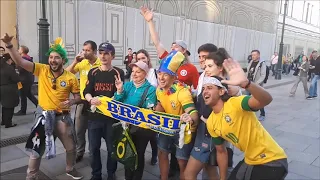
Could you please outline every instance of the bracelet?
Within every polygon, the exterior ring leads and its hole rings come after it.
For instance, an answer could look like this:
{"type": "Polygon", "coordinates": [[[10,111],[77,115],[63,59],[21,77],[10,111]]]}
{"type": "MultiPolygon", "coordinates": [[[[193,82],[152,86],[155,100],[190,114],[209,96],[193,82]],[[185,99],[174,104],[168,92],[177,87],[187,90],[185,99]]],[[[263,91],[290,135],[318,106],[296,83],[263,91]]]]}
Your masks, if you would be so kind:
{"type": "Polygon", "coordinates": [[[244,88],[245,89],[246,89],[251,85],[251,81],[249,80],[247,84],[244,88]]]}
{"type": "Polygon", "coordinates": [[[187,113],[190,115],[191,115],[196,112],[199,112],[195,109],[192,110],[187,113]]]}
{"type": "Polygon", "coordinates": [[[12,44],[4,46],[8,49],[9,49],[13,48],[13,45],[12,44]]]}

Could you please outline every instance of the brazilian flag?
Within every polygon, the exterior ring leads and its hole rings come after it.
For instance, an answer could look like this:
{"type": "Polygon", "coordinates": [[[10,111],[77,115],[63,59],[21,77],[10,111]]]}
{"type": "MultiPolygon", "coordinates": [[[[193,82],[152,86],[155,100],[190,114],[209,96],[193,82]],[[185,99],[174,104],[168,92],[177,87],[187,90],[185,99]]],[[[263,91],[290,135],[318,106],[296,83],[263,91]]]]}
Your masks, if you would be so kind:
{"type": "Polygon", "coordinates": [[[118,124],[120,125],[113,126],[113,132],[114,138],[113,147],[112,158],[116,159],[118,162],[122,163],[125,167],[126,168],[133,170],[132,171],[137,169],[138,161],[137,151],[129,133],[129,129],[123,129],[120,123],[118,124]]]}

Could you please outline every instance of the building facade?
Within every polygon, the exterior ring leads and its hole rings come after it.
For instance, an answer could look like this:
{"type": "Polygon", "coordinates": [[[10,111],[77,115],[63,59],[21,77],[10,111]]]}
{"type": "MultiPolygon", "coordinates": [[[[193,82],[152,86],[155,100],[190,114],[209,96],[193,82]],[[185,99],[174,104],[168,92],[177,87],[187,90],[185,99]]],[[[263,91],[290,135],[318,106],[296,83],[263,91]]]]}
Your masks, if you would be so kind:
{"type": "MultiPolygon", "coordinates": [[[[318,50],[320,53],[320,1],[316,1],[308,0],[310,1],[296,0],[289,0],[287,6],[286,20],[285,24],[284,39],[284,54],[291,53],[295,59],[303,51],[305,55],[309,56],[313,50],[318,50]]],[[[277,42],[276,51],[278,51],[280,40],[281,42],[281,33],[283,21],[284,10],[284,6],[285,0],[280,1],[281,6],[279,6],[279,14],[277,29],[277,42]]]]}
{"type": "MultiPolygon", "coordinates": [[[[69,56],[72,59],[81,49],[83,42],[87,40],[93,40],[98,44],[104,41],[108,40],[116,47],[116,58],[113,65],[122,66],[124,57],[129,47],[136,51],[143,48],[149,51],[152,57],[153,64],[158,66],[155,48],[151,41],[147,26],[139,12],[139,7],[146,5],[155,11],[155,21],[157,30],[160,34],[160,38],[165,47],[170,48],[172,42],[177,39],[185,40],[188,44],[191,54],[191,58],[194,64],[198,64],[197,48],[202,44],[210,42],[215,44],[219,47],[225,47],[233,57],[246,66],[247,58],[252,49],[260,49],[262,58],[269,59],[275,50],[275,46],[279,8],[279,2],[271,0],[259,1],[191,0],[83,0],[79,1],[73,0],[47,0],[47,15],[50,26],[50,41],[53,41],[56,37],[61,36],[65,41],[69,56]]],[[[38,29],[37,24],[41,14],[41,9],[40,0],[28,1],[16,1],[17,7],[17,19],[19,39],[19,44],[30,47],[31,55],[38,58],[38,29]]]]}
{"type": "MultiPolygon", "coordinates": [[[[16,5],[17,5],[16,1],[6,0],[1,0],[0,3],[0,20],[1,24],[0,29],[0,34],[2,37],[4,33],[9,33],[9,34],[14,36],[13,43],[16,47],[17,43],[17,37],[18,39],[17,29],[17,20],[16,5]]],[[[5,46],[4,45],[1,41],[0,44],[1,46],[5,46]]]]}

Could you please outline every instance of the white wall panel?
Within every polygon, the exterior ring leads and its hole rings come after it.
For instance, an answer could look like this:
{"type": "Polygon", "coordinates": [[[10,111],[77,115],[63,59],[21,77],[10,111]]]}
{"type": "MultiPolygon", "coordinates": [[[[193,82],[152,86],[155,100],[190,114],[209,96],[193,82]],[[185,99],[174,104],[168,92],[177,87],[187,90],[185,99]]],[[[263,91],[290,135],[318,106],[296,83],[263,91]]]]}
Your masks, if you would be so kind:
{"type": "MultiPolygon", "coordinates": [[[[105,7],[104,3],[92,1],[78,1],[79,5],[79,44],[80,48],[82,48],[82,44],[87,40],[91,40],[95,41],[98,45],[104,41],[103,36],[105,29],[102,25],[110,23],[110,21],[104,19],[102,15],[104,11],[105,7]]],[[[69,32],[70,34],[70,36],[72,32],[69,32]]],[[[72,28],[69,30],[72,31],[72,28]]],[[[71,13],[73,13],[72,10],[71,13]]]]}
{"type": "MultiPolygon", "coordinates": [[[[147,25],[141,16],[139,10],[135,8],[105,3],[101,1],[83,0],[79,1],[71,0],[62,0],[60,1],[50,0],[47,6],[53,9],[48,11],[49,19],[52,23],[50,29],[50,39],[54,39],[58,36],[62,36],[65,40],[69,55],[72,56],[76,55],[75,49],[80,49],[84,41],[91,39],[99,45],[102,41],[109,40],[116,48],[116,58],[114,65],[123,65],[122,61],[127,52],[127,48],[131,47],[135,51],[144,48],[149,51],[154,65],[156,65],[157,59],[155,48],[150,38],[150,34],[147,25]]],[[[252,49],[258,49],[262,52],[262,57],[269,57],[273,52],[275,35],[258,31],[251,29],[245,29],[233,26],[222,24],[218,24],[202,21],[193,20],[185,18],[190,16],[184,14],[179,17],[156,13],[154,20],[156,25],[156,29],[160,35],[160,40],[168,51],[173,41],[177,39],[182,39],[187,42],[191,53],[191,61],[198,64],[197,50],[199,46],[205,43],[212,43],[220,47],[225,47],[232,56],[243,63],[245,62],[252,49]]],[[[38,49],[37,45],[38,41],[37,23],[40,15],[40,9],[39,0],[35,1],[18,1],[18,16],[20,43],[29,46],[31,51],[31,55],[37,57],[38,49]]],[[[157,12],[165,11],[163,6],[169,6],[169,2],[165,2],[157,12]]],[[[304,44],[305,46],[312,47],[317,45],[317,43],[304,44]]],[[[195,8],[195,11],[200,11],[199,8],[195,8]]],[[[302,44],[298,40],[296,43],[302,44]]],[[[171,6],[175,5],[170,3],[171,6]]]]}

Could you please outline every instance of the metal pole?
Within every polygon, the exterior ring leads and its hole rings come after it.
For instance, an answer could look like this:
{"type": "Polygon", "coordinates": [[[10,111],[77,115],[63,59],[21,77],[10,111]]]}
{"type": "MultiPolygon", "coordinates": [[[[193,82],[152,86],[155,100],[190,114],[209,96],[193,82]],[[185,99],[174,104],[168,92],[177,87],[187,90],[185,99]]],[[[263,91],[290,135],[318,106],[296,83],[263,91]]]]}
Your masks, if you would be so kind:
{"type": "Polygon", "coordinates": [[[45,1],[47,0],[41,0],[42,12],[42,18],[40,18],[38,23],[37,24],[39,27],[39,62],[41,63],[48,64],[48,58],[46,55],[47,52],[49,48],[49,28],[50,24],[48,22],[46,18],[46,5],[45,1]]]}
{"type": "Polygon", "coordinates": [[[282,61],[283,51],[283,47],[284,43],[283,45],[284,32],[285,22],[287,11],[287,4],[288,0],[285,0],[284,8],[283,21],[281,37],[281,40],[279,48],[278,62],[277,65],[278,72],[276,72],[275,79],[280,80],[281,80],[282,68],[282,61]]]}

